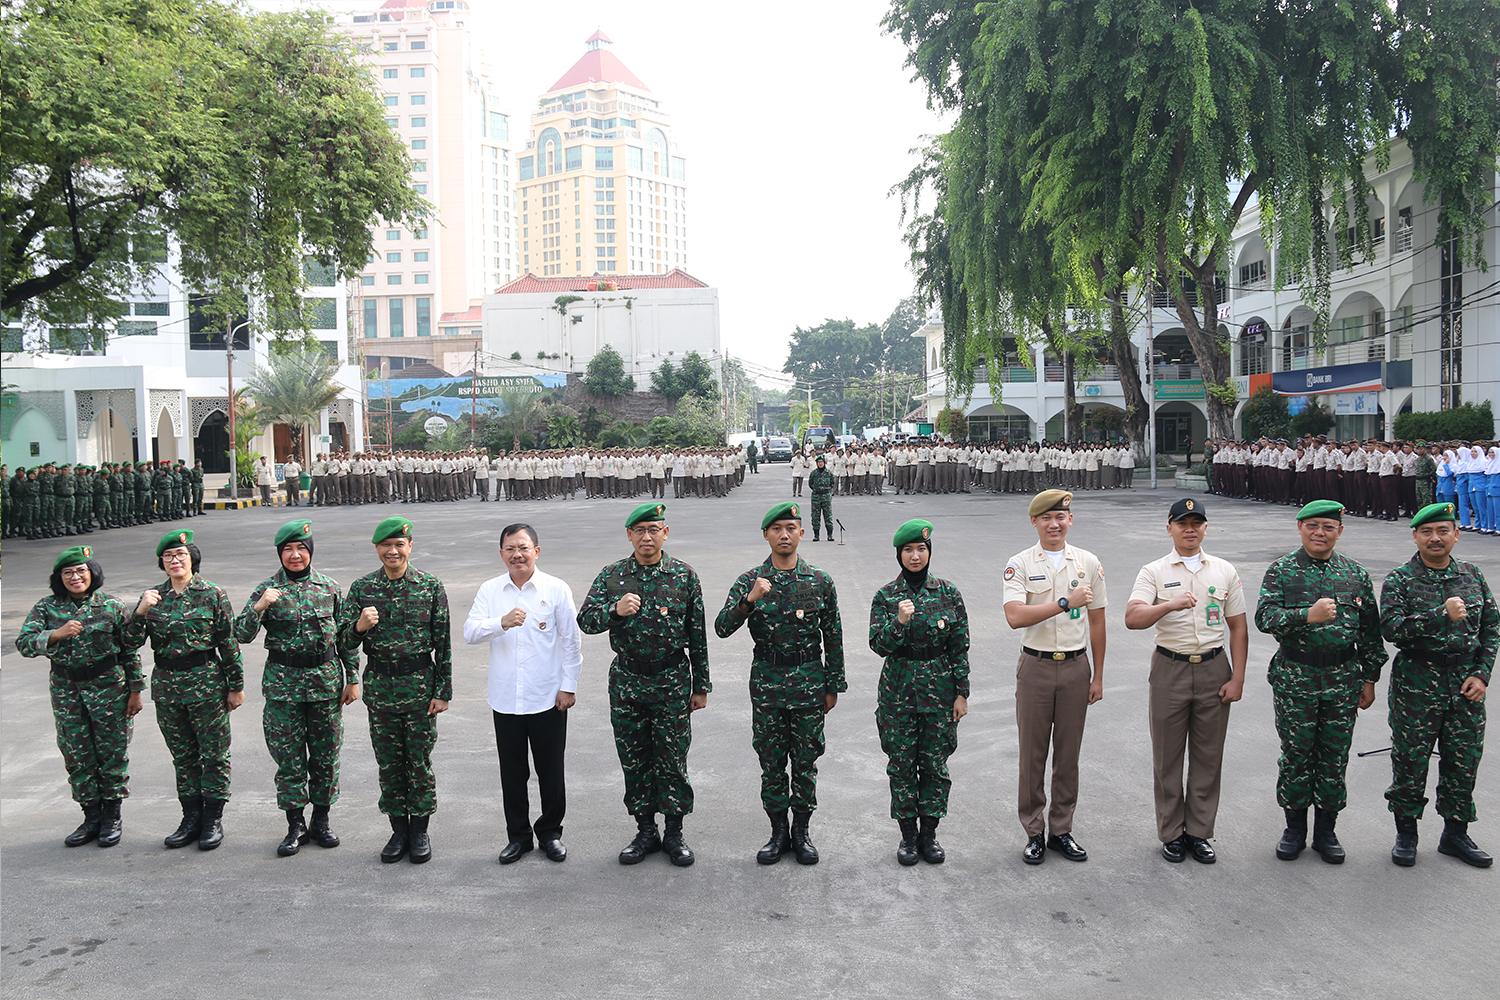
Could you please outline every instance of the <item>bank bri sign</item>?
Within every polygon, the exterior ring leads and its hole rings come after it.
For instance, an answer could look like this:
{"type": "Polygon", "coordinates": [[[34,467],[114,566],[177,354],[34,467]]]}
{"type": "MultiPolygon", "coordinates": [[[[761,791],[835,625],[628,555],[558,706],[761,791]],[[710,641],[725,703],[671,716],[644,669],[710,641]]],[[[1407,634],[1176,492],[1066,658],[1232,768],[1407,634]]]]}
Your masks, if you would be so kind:
{"type": "Polygon", "coordinates": [[[1305,395],[1327,393],[1377,391],[1382,388],[1382,362],[1377,361],[1272,373],[1272,390],[1280,395],[1305,395]]]}

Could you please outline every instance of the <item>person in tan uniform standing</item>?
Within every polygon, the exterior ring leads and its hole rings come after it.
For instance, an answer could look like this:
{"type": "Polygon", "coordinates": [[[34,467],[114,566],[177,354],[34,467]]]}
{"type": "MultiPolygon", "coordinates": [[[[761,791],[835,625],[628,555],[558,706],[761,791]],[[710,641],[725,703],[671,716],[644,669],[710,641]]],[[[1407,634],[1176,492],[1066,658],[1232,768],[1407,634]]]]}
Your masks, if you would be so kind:
{"type": "Polygon", "coordinates": [[[1028,509],[1039,543],[1011,557],[1004,570],[1003,601],[1008,626],[1024,630],[1017,672],[1016,705],[1019,745],[1018,815],[1029,839],[1022,858],[1028,864],[1042,864],[1049,849],[1072,861],[1086,861],[1087,853],[1071,836],[1078,791],[1078,764],[1087,708],[1103,697],[1106,589],[1101,564],[1093,554],[1065,543],[1073,520],[1071,492],[1053,489],[1037,494],[1028,509]],[[1049,811],[1045,783],[1049,745],[1053,748],[1051,802],[1049,811]]]}
{"type": "Polygon", "coordinates": [[[1149,673],[1149,723],[1153,746],[1155,809],[1164,859],[1178,864],[1189,854],[1199,863],[1212,864],[1217,860],[1211,844],[1220,794],[1224,744],[1231,705],[1242,697],[1248,654],[1248,632],[1242,584],[1234,565],[1201,550],[1208,520],[1201,500],[1181,499],[1170,508],[1167,527],[1174,550],[1140,569],[1126,607],[1126,627],[1135,631],[1156,627],[1156,642],[1149,673]],[[1186,785],[1183,781],[1183,759],[1187,757],[1186,785]]]}

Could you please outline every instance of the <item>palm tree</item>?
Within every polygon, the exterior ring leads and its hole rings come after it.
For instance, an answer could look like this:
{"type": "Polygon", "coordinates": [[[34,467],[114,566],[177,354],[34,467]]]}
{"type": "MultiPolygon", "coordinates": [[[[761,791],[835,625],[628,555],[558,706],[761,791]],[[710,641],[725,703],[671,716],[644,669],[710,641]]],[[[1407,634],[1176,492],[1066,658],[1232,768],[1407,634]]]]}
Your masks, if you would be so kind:
{"type": "Polygon", "coordinates": [[[246,391],[256,400],[258,414],[268,422],[287,425],[294,454],[301,460],[305,460],[303,449],[304,430],[307,425],[317,422],[322,411],[338,398],[342,389],[331,380],[338,370],[338,361],[324,352],[295,348],[286,350],[272,350],[265,367],[257,367],[245,382],[246,391]]]}

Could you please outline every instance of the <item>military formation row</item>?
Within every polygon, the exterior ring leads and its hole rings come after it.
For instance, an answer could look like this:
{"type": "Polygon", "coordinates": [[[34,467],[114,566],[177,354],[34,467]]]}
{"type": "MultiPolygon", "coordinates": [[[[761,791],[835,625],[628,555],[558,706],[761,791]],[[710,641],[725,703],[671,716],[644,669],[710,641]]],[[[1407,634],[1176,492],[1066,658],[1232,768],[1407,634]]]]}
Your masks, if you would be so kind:
{"type": "Polygon", "coordinates": [[[37,540],[88,534],[95,531],[203,514],[204,481],[201,461],[189,468],[182,459],[174,465],[163,460],[153,469],[151,463],[106,463],[98,467],[45,464],[28,469],[21,467],[12,476],[6,467],[0,465],[0,520],[4,537],[37,540]]]}

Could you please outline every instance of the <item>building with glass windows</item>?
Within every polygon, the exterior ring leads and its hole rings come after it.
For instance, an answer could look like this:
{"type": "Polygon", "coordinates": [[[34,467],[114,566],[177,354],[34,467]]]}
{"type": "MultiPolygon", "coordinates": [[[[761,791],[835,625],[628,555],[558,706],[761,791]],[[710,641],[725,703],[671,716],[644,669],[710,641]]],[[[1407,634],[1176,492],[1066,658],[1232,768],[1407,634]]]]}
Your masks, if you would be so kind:
{"type": "Polygon", "coordinates": [[[685,160],[678,147],[671,121],[658,97],[613,53],[611,40],[599,30],[586,41],[586,53],[538,98],[525,149],[519,154],[516,194],[520,204],[520,271],[544,277],[667,273],[688,266],[688,195],[685,160]]]}

